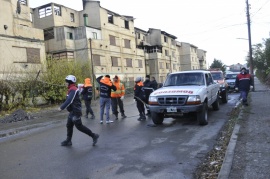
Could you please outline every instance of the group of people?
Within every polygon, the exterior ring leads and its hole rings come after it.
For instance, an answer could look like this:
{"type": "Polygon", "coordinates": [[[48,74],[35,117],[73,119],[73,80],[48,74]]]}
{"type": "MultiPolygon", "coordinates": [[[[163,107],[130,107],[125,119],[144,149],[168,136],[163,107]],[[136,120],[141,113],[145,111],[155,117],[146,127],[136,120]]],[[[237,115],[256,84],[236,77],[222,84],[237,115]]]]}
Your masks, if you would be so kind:
{"type": "MultiPolygon", "coordinates": [[[[67,138],[60,144],[63,146],[71,146],[72,144],[73,127],[75,126],[78,130],[92,137],[93,141],[93,146],[95,146],[99,137],[99,135],[93,132],[88,128],[82,124],[81,118],[82,114],[82,109],[80,97],[81,96],[85,103],[86,108],[86,112],[85,117],[88,118],[88,115],[91,114],[91,119],[95,119],[95,115],[91,107],[91,102],[92,98],[93,90],[90,78],[86,78],[81,92],[76,85],[76,77],[73,75],[68,75],[65,79],[66,85],[68,89],[67,96],[65,102],[59,107],[59,111],[66,109],[69,113],[66,126],[67,128],[67,138]]],[[[115,75],[112,82],[109,75],[104,76],[106,77],[100,76],[96,79],[99,84],[100,98],[100,123],[103,124],[104,112],[106,115],[106,123],[108,124],[114,122],[110,118],[110,106],[112,106],[112,112],[115,116],[115,120],[118,120],[118,105],[122,118],[126,118],[124,108],[123,101],[125,94],[125,88],[123,83],[121,83],[119,76],[115,75]]],[[[143,83],[141,77],[137,77],[135,81],[134,92],[134,98],[137,102],[137,106],[140,116],[137,120],[146,120],[144,104],[148,104],[148,98],[151,92],[158,88],[158,84],[153,76],[150,81],[150,76],[146,75],[145,81],[143,83]]],[[[150,114],[149,109],[147,114],[150,114]]]]}

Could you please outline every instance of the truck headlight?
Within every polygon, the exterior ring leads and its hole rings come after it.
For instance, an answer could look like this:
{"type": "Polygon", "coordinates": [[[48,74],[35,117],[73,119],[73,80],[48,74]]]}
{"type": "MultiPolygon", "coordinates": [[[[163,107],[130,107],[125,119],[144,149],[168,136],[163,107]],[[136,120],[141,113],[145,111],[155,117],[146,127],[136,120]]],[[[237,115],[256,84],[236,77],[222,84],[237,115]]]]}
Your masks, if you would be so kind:
{"type": "Polygon", "coordinates": [[[225,87],[225,86],[224,82],[223,84],[220,84],[220,87],[225,87]]]}
{"type": "Polygon", "coordinates": [[[150,96],[149,99],[149,104],[152,105],[157,105],[158,104],[158,100],[156,96],[150,96]]]}
{"type": "Polygon", "coordinates": [[[201,104],[201,100],[199,95],[190,95],[187,100],[187,104],[190,105],[194,105],[201,104]]]}

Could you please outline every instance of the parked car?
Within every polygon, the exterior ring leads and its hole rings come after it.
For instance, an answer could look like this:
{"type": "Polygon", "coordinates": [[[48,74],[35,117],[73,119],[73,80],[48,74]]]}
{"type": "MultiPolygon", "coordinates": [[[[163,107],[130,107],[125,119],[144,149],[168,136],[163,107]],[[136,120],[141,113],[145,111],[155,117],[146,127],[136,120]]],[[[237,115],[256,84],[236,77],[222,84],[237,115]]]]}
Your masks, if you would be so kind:
{"type": "Polygon", "coordinates": [[[235,91],[235,82],[236,78],[239,73],[240,72],[234,72],[226,74],[225,78],[229,86],[229,91],[235,91]]]}
{"type": "Polygon", "coordinates": [[[223,103],[227,103],[228,102],[228,98],[229,86],[226,80],[225,79],[224,75],[222,71],[218,69],[210,69],[210,71],[215,82],[219,84],[220,86],[220,91],[219,95],[223,103]]]}

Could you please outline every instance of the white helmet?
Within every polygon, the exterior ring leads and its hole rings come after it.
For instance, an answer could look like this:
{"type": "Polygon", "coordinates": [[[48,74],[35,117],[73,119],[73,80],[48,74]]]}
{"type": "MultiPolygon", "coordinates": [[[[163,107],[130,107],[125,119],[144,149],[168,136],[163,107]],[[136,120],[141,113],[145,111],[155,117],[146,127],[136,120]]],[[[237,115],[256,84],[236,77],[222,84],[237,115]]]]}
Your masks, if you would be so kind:
{"type": "Polygon", "coordinates": [[[65,79],[66,81],[70,81],[74,83],[76,83],[76,77],[73,75],[68,75],[65,79]]]}

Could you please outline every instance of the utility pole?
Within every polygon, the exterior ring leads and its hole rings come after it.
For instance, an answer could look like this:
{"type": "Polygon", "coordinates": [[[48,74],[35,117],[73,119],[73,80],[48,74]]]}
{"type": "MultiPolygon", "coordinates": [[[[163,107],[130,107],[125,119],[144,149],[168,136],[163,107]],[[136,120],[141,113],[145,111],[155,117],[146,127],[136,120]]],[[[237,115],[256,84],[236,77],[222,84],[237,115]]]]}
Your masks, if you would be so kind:
{"type": "Polygon", "coordinates": [[[92,88],[94,100],[96,100],[96,94],[95,81],[96,79],[94,73],[93,61],[92,48],[92,40],[93,39],[89,38],[90,48],[90,54],[91,60],[90,71],[93,73],[90,73],[92,77],[92,83],[93,87],[92,88]]]}
{"type": "MultiPolygon", "coordinates": [[[[250,9],[248,0],[246,0],[247,12],[247,18],[248,34],[249,50],[249,71],[253,79],[254,82],[253,64],[252,50],[251,35],[250,20],[250,16],[249,9],[250,9]]],[[[254,92],[255,90],[255,84],[253,90],[254,92]]]]}

